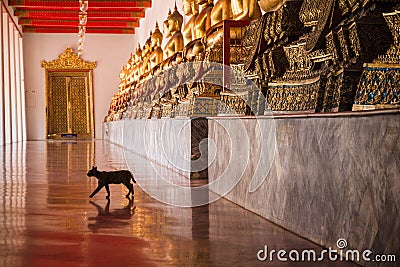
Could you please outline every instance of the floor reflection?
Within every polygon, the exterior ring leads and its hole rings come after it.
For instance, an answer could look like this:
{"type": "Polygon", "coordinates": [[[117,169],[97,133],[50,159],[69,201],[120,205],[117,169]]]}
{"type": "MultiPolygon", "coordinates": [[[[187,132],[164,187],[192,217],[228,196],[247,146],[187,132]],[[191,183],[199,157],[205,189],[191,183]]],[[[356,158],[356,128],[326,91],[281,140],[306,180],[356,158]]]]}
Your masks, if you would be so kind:
{"type": "MultiPolygon", "coordinates": [[[[105,200],[105,190],[98,193],[91,201],[88,197],[97,185],[96,179],[89,179],[86,175],[88,169],[94,165],[105,171],[126,168],[124,161],[124,153],[121,147],[102,141],[61,142],[55,141],[37,141],[15,146],[3,147],[0,156],[2,166],[0,170],[0,208],[0,265],[5,266],[185,266],[237,266],[266,264],[257,261],[257,252],[267,244],[272,249],[322,249],[316,245],[284,230],[258,216],[222,199],[211,204],[194,208],[180,208],[159,202],[141,190],[139,181],[152,178],[140,167],[146,164],[145,159],[136,163],[133,174],[138,177],[138,183],[135,187],[135,199],[125,199],[126,189],[123,185],[110,185],[111,197],[109,201],[105,200]]],[[[202,191],[196,190],[196,204],[199,199],[209,199],[208,190],[202,191]]],[[[335,266],[330,263],[300,264],[295,266],[335,266]]],[[[204,181],[195,180],[193,186],[203,185],[204,181]]],[[[288,263],[275,263],[270,266],[288,266],[288,263]]],[[[347,266],[343,262],[336,266],[347,266]]],[[[181,177],[171,177],[177,181],[181,177]]]]}
{"type": "Polygon", "coordinates": [[[3,147],[0,153],[1,166],[0,171],[0,226],[0,265],[5,266],[10,266],[22,264],[21,259],[17,256],[20,251],[25,245],[25,239],[22,237],[26,227],[25,213],[26,183],[26,146],[22,143],[3,147]]]}
{"type": "Polygon", "coordinates": [[[117,228],[126,227],[130,225],[133,216],[135,212],[136,206],[133,206],[134,200],[133,198],[127,198],[127,205],[117,209],[112,209],[110,212],[110,199],[108,199],[106,204],[104,207],[100,205],[93,201],[89,202],[96,208],[98,213],[97,216],[93,216],[88,218],[89,224],[88,222],[88,227],[93,233],[97,233],[100,229],[109,228],[117,228]]]}

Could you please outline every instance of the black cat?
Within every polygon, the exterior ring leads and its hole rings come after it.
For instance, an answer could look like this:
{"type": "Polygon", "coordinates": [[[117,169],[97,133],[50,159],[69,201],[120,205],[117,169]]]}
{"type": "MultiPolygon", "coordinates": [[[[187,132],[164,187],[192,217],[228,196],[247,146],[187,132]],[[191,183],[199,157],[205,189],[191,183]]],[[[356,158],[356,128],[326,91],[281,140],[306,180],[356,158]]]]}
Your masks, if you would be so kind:
{"type": "Polygon", "coordinates": [[[107,194],[106,199],[109,199],[110,195],[109,186],[109,184],[123,184],[127,187],[129,191],[126,197],[130,197],[129,196],[131,192],[133,197],[134,195],[134,191],[133,184],[130,183],[131,178],[133,182],[136,183],[136,182],[130,171],[126,170],[114,171],[106,172],[108,171],[99,171],[96,169],[98,168],[93,166],[91,170],[88,171],[87,176],[91,177],[95,176],[98,180],[98,186],[92,193],[89,197],[91,198],[97,193],[101,190],[102,186],[106,188],[107,194]]]}

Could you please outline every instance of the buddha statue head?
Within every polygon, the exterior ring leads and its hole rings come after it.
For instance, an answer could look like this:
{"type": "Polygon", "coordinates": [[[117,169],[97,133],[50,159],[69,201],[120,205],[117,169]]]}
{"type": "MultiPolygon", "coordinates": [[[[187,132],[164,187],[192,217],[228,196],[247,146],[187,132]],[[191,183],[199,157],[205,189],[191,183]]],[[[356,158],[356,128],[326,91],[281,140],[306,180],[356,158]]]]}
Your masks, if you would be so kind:
{"type": "Polygon", "coordinates": [[[183,22],[183,16],[178,12],[176,4],[175,3],[174,11],[173,13],[169,15],[167,19],[169,28],[168,26],[169,31],[171,34],[172,35],[176,32],[182,31],[181,30],[183,22]]]}
{"type": "Polygon", "coordinates": [[[161,46],[163,38],[163,34],[161,32],[159,28],[158,22],[156,22],[155,30],[151,36],[151,43],[152,47],[156,47],[161,46]]]}

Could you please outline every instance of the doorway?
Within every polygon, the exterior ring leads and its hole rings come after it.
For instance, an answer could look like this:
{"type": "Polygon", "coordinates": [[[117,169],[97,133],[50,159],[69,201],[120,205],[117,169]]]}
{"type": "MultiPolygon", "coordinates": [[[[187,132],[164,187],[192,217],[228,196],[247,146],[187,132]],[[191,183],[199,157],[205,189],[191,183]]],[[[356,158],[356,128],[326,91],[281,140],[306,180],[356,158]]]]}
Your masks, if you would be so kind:
{"type": "Polygon", "coordinates": [[[68,48],[57,60],[48,63],[43,60],[42,66],[46,68],[46,122],[47,139],[59,139],[94,138],[93,93],[92,75],[95,64],[82,61],[77,54],[73,53],[72,49],[68,48]]]}

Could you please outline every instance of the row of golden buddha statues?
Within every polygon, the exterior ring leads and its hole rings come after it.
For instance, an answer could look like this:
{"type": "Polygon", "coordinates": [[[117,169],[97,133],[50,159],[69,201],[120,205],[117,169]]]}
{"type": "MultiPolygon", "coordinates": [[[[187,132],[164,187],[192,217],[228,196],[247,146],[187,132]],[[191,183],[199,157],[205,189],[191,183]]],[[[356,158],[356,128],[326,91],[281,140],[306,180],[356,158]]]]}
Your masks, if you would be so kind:
{"type": "Polygon", "coordinates": [[[281,112],[330,112],[398,107],[400,102],[400,6],[396,0],[284,0],[217,0],[182,0],[182,10],[187,19],[183,26],[184,17],[178,12],[177,3],[162,24],[156,23],[155,28],[143,46],[139,45],[121,71],[119,88],[112,100],[106,121],[118,120],[124,118],[144,118],[236,114],[264,114],[266,110],[281,112]],[[209,68],[211,62],[226,64],[243,75],[228,75],[224,68],[209,68]],[[202,75],[202,83],[188,78],[202,75]],[[196,67],[184,63],[202,62],[196,67]],[[164,37],[166,44],[162,47],[164,37]]]}

